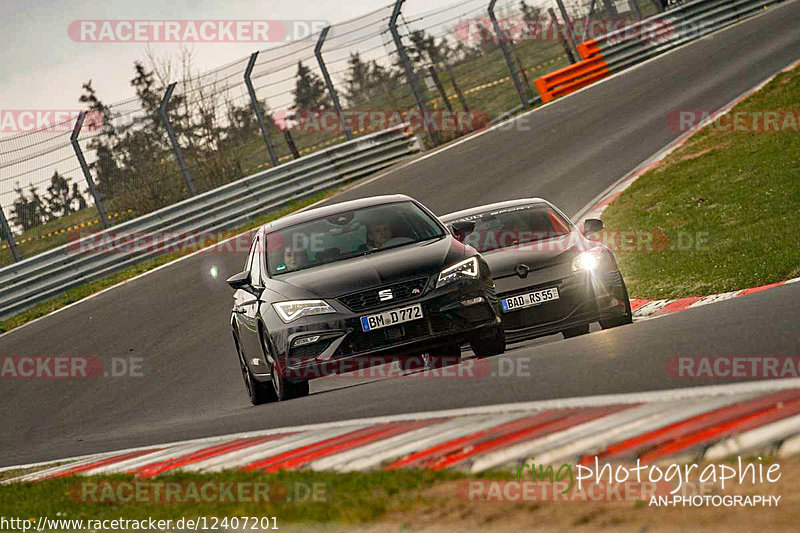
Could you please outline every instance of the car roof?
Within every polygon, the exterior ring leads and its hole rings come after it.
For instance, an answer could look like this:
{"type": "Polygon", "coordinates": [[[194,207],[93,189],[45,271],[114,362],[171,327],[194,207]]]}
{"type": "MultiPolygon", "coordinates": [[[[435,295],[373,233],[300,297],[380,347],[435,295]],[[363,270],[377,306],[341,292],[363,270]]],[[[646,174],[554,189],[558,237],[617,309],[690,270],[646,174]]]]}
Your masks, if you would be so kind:
{"type": "Polygon", "coordinates": [[[525,205],[538,204],[552,205],[546,200],[539,198],[527,198],[488,204],[467,209],[447,214],[439,217],[444,222],[449,222],[473,215],[480,214],[489,211],[513,207],[525,205]]]}
{"type": "Polygon", "coordinates": [[[262,228],[268,233],[298,224],[334,215],[338,213],[372,206],[404,201],[416,201],[408,196],[400,194],[390,195],[376,196],[343,202],[307,210],[285,216],[267,224],[262,228]]]}

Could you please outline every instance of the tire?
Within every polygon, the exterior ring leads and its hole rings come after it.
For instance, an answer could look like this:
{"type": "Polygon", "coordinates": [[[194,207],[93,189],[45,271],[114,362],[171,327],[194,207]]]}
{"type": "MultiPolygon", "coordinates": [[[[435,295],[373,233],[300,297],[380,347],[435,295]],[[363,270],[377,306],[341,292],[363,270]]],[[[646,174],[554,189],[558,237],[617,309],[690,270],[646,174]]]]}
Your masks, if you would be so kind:
{"type": "Polygon", "coordinates": [[[457,363],[461,357],[461,343],[454,343],[443,347],[435,349],[427,354],[427,359],[426,363],[428,368],[442,368],[457,363]]]}
{"type": "Polygon", "coordinates": [[[270,356],[263,330],[259,327],[259,335],[267,364],[271,377],[271,386],[272,392],[278,401],[284,401],[309,395],[310,388],[308,380],[295,380],[285,377],[285,370],[281,359],[275,359],[270,356]]]}
{"type": "Polygon", "coordinates": [[[276,396],[278,401],[284,401],[309,395],[309,382],[306,380],[292,380],[283,376],[285,372],[281,367],[281,361],[278,359],[276,366],[268,362],[270,370],[272,387],[273,391],[276,396]]]}
{"type": "Polygon", "coordinates": [[[582,325],[567,329],[562,331],[562,333],[565,339],[576,337],[581,335],[588,334],[590,328],[589,324],[582,325]]]}
{"type": "Polygon", "coordinates": [[[622,291],[621,298],[625,303],[625,313],[618,317],[599,321],[600,325],[603,329],[607,329],[633,323],[630,301],[626,286],[622,280],[622,291]]]}
{"type": "Polygon", "coordinates": [[[479,338],[470,342],[471,347],[476,356],[481,357],[488,357],[501,354],[505,351],[506,345],[505,333],[501,326],[496,328],[491,336],[484,338],[479,338]]]}
{"type": "Polygon", "coordinates": [[[237,339],[234,334],[234,342],[236,347],[237,355],[246,390],[249,398],[252,405],[259,405],[276,401],[277,397],[271,384],[269,383],[260,383],[254,378],[241,353],[237,339]]]}

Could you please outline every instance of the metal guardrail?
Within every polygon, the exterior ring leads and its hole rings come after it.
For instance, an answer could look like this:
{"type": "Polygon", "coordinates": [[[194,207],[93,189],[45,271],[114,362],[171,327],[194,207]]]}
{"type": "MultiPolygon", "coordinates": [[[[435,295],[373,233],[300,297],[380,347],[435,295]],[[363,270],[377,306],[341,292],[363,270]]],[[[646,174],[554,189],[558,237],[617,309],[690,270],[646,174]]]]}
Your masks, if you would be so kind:
{"type": "Polygon", "coordinates": [[[583,60],[577,63],[538,78],[535,83],[544,103],[573,92],[608,76],[711,33],[757,13],[761,9],[786,0],[697,0],[580,44],[576,47],[583,60]]]}
{"type": "MultiPolygon", "coordinates": [[[[238,227],[284,206],[289,202],[306,198],[331,187],[373,174],[422,149],[419,140],[402,126],[361,137],[311,154],[291,162],[245,178],[161,209],[0,269],[0,320],[5,320],[18,313],[69,289],[162,254],[161,250],[136,251],[137,242],[156,232],[172,232],[188,234],[205,231],[219,231],[238,227]],[[91,251],[91,244],[102,241],[104,235],[112,236],[119,233],[135,235],[127,246],[129,250],[110,253],[91,251]],[[88,247],[90,252],[79,252],[88,247]]],[[[170,243],[180,244],[179,240],[170,243]]]]}
{"type": "Polygon", "coordinates": [[[604,59],[612,71],[618,71],[699,38],[754,14],[766,7],[785,0],[696,0],[616,31],[578,45],[578,51],[584,59],[600,56],[604,59]]]}

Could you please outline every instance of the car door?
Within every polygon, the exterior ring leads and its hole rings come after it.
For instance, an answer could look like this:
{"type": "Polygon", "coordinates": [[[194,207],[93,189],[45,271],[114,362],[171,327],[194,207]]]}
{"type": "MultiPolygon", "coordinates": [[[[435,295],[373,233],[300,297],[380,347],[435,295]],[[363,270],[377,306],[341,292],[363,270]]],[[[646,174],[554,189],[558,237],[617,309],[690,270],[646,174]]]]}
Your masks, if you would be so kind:
{"type": "Polygon", "coordinates": [[[263,283],[261,271],[260,244],[260,235],[257,235],[251,247],[245,269],[250,272],[250,284],[253,290],[238,289],[235,294],[234,314],[236,318],[239,337],[240,347],[248,363],[254,371],[264,371],[257,366],[252,365],[252,358],[258,358],[263,360],[257,326],[257,314],[260,294],[263,290],[263,283]]]}

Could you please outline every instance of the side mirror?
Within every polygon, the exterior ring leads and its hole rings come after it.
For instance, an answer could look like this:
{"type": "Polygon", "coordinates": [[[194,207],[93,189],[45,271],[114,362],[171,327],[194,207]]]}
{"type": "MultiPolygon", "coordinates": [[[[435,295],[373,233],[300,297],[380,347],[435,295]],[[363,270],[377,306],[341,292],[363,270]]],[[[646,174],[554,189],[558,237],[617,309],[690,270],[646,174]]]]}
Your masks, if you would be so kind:
{"type": "Polygon", "coordinates": [[[583,223],[583,231],[584,235],[589,235],[598,232],[602,230],[604,226],[602,220],[598,219],[586,219],[583,223]]]}
{"type": "Polygon", "coordinates": [[[468,234],[474,231],[475,225],[476,225],[474,221],[457,221],[449,225],[455,237],[458,241],[463,242],[468,234]]]}
{"type": "Polygon", "coordinates": [[[227,279],[229,286],[235,290],[244,289],[250,286],[250,276],[248,271],[244,271],[234,275],[227,279]]]}

